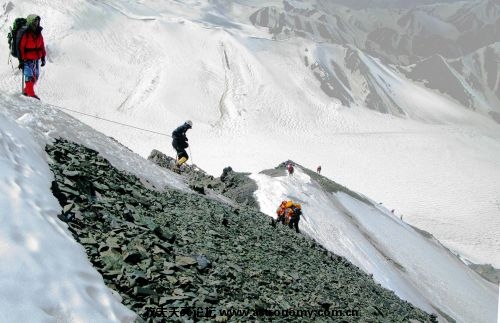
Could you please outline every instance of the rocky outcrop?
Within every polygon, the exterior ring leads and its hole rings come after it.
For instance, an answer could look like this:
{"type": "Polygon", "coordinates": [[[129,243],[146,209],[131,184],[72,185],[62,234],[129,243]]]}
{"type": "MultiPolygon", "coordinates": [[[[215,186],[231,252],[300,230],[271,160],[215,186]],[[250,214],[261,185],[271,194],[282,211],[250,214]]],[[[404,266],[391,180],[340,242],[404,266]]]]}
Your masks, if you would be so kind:
{"type": "MultiPolygon", "coordinates": [[[[248,206],[232,207],[194,192],[190,194],[173,189],[160,192],[147,189],[135,176],[118,171],[94,151],[64,140],[58,140],[46,148],[55,178],[52,189],[63,209],[60,219],[66,222],[75,239],[84,247],[91,262],[102,275],[106,284],[121,295],[124,303],[148,322],[173,321],[233,321],[252,320],[280,322],[310,321],[310,317],[261,315],[265,309],[319,310],[337,314],[356,309],[358,315],[348,317],[350,322],[400,322],[409,321],[432,322],[434,318],[397,297],[394,293],[381,287],[370,277],[343,258],[332,254],[313,241],[284,227],[270,225],[269,217],[248,206]],[[243,312],[232,315],[222,311],[231,309],[252,311],[247,314],[243,312]]],[[[237,182],[238,176],[226,169],[222,180],[237,182]]]]}
{"type": "MultiPolygon", "coordinates": [[[[220,177],[216,178],[208,174],[194,165],[186,164],[182,166],[182,175],[187,178],[190,188],[201,194],[207,194],[209,190],[222,195],[234,201],[239,205],[249,206],[258,208],[258,204],[253,195],[257,188],[256,182],[248,177],[249,173],[242,173],[234,172],[231,167],[225,167],[220,177]]],[[[147,158],[161,167],[172,170],[175,163],[174,159],[157,150],[153,150],[147,158]]]]}

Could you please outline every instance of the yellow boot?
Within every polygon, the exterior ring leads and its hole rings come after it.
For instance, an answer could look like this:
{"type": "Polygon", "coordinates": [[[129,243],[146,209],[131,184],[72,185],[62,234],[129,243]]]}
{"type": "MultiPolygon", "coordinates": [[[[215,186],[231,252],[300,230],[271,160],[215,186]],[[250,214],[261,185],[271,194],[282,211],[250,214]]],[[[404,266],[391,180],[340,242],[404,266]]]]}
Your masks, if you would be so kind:
{"type": "Polygon", "coordinates": [[[177,166],[180,166],[186,162],[188,158],[184,157],[180,158],[177,162],[177,166]]]}

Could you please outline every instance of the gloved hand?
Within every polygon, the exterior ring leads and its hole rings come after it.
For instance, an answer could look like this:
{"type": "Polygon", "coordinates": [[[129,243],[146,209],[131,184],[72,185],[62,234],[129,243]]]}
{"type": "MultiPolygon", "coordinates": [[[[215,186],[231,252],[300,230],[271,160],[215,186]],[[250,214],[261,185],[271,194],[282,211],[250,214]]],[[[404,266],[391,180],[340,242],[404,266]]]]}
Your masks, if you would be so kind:
{"type": "Polygon", "coordinates": [[[24,61],[23,60],[19,60],[18,70],[19,69],[23,69],[24,67],[24,61]]]}
{"type": "Polygon", "coordinates": [[[42,67],[45,66],[46,62],[45,57],[42,57],[41,60],[41,65],[42,67]]]}

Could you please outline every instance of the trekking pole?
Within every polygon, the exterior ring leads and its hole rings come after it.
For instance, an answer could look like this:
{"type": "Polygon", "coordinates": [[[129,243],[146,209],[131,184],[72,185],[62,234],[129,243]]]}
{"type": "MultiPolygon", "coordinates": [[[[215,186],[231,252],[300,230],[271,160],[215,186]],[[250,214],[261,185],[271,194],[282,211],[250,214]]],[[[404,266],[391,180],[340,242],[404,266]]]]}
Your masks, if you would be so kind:
{"type": "Polygon", "coordinates": [[[21,85],[21,93],[24,93],[24,81],[25,75],[24,77],[23,69],[21,72],[22,75],[21,82],[22,80],[21,85]]]}
{"type": "Polygon", "coordinates": [[[194,164],[194,159],[193,159],[190,147],[188,147],[189,151],[189,154],[191,158],[191,164],[194,164]]]}

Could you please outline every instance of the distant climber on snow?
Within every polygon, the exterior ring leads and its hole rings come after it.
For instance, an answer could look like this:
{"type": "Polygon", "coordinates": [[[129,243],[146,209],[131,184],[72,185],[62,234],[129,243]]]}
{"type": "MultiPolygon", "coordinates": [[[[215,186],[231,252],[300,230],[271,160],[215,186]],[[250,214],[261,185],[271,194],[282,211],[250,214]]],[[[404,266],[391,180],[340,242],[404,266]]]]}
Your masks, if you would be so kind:
{"type": "Polygon", "coordinates": [[[321,166],[320,164],[317,168],[317,173],[320,174],[321,172],[321,166]]]}
{"type": "Polygon", "coordinates": [[[185,149],[189,147],[188,140],[186,136],[186,131],[192,128],[192,121],[188,120],[182,125],[175,129],[172,133],[172,147],[176,150],[177,154],[177,161],[175,166],[178,168],[182,165],[187,161],[189,157],[185,149]]]}
{"type": "Polygon", "coordinates": [[[294,171],[294,167],[292,163],[288,163],[287,166],[287,170],[289,175],[292,175],[294,171]]]}

